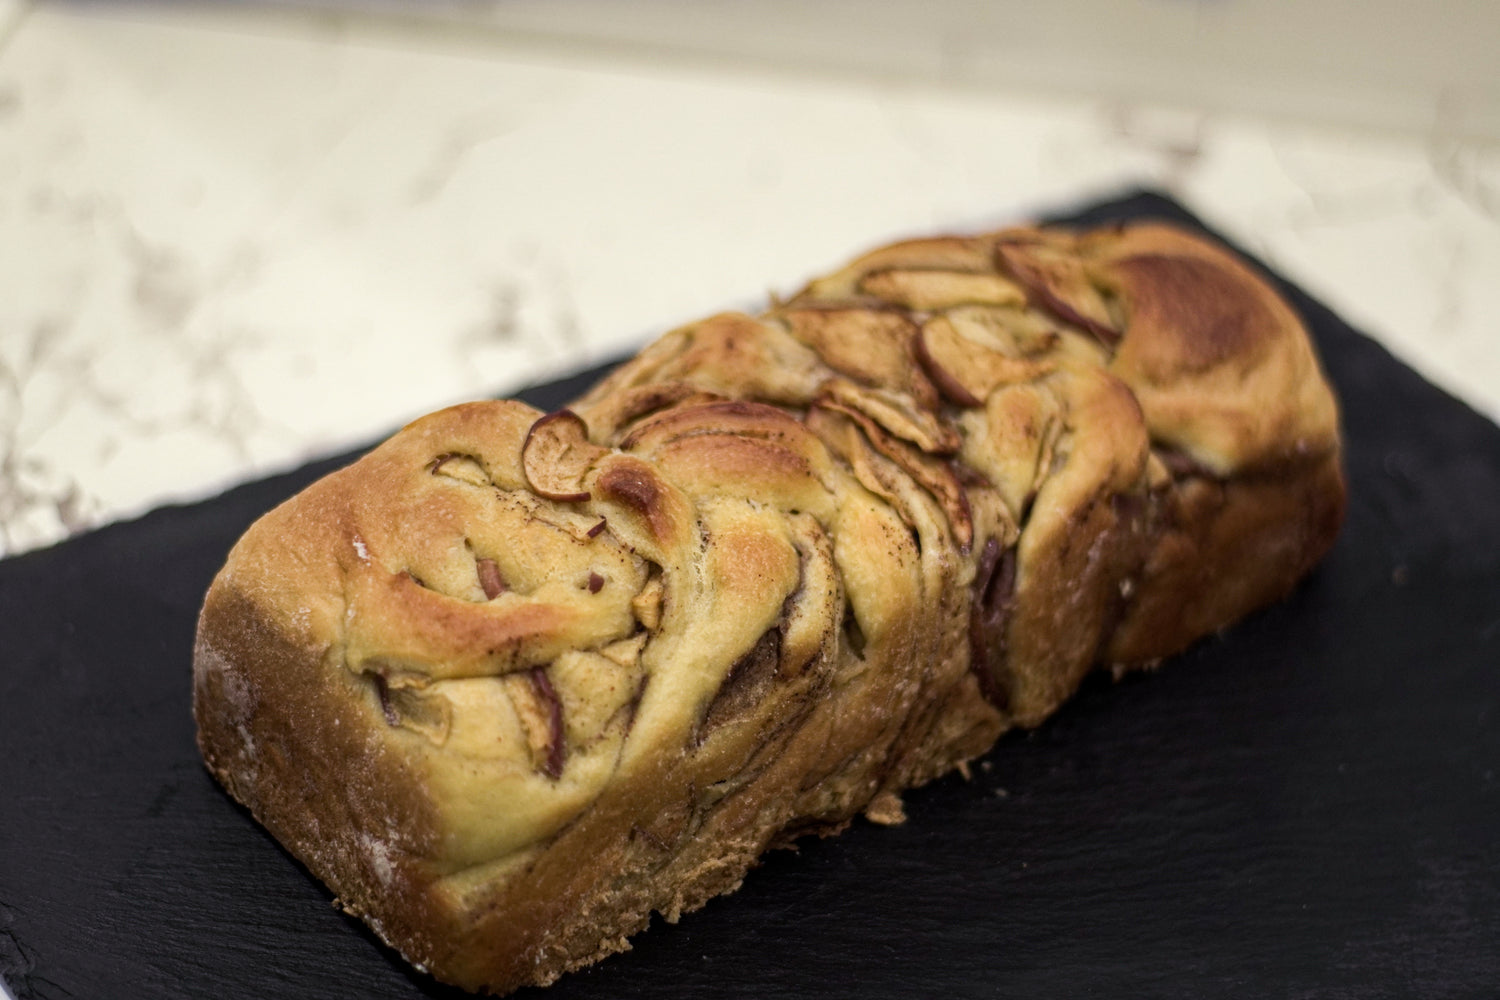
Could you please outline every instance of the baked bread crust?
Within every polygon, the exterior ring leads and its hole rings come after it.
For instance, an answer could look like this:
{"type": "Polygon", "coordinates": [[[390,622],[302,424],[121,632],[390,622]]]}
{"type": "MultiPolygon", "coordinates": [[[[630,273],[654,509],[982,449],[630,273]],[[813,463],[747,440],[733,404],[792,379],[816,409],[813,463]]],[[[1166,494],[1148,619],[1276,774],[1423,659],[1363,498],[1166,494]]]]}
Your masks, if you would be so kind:
{"type": "Polygon", "coordinates": [[[501,992],[541,983],[623,948],[656,910],[672,919],[735,887],[764,851],[808,832],[835,833],[861,813],[878,822],[901,821],[900,793],[981,755],[1006,728],[1038,724],[1097,666],[1147,666],[1286,593],[1331,546],[1344,510],[1336,405],[1298,318],[1265,281],[1223,248],[1154,223],[1077,233],[1052,227],[903,242],[872,252],[757,317],[726,313],[674,330],[625,364],[569,410],[546,416],[516,402],[477,402],[434,413],[265,516],[239,541],[206,597],[195,649],[194,708],[204,760],[232,795],[407,960],[467,989],[501,992]]]}

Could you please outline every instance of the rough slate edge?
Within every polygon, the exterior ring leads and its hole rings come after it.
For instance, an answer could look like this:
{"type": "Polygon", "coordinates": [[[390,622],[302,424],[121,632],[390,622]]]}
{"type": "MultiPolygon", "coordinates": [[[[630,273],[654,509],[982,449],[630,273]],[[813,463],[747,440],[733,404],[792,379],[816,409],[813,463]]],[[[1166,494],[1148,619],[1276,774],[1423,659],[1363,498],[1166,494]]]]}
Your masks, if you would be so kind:
{"type": "MultiPolygon", "coordinates": [[[[1500,523],[1500,429],[1429,385],[1294,288],[1287,290],[1312,327],[1344,401],[1352,500],[1346,531],[1330,560],[1294,598],[1193,649],[1160,673],[1113,684],[1099,678],[1040,731],[1006,737],[969,784],[951,777],[907,797],[911,821],[894,831],[858,825],[842,837],[774,855],[734,896],[636,938],[636,951],[561,980],[546,997],[859,996],[1486,996],[1500,979],[1500,523]]],[[[169,509],[0,563],[0,630],[0,972],[20,1000],[33,997],[395,997],[459,995],[408,969],[356,923],[327,910],[328,895],[219,791],[198,763],[187,713],[187,658],[198,601],[232,541],[261,511],[349,458],[343,455],[191,507],[169,509]]],[[[1085,223],[1153,215],[1194,224],[1173,202],[1142,194],[1067,217],[1085,223]]],[[[537,402],[553,405],[582,387],[578,382],[537,402]]]]}

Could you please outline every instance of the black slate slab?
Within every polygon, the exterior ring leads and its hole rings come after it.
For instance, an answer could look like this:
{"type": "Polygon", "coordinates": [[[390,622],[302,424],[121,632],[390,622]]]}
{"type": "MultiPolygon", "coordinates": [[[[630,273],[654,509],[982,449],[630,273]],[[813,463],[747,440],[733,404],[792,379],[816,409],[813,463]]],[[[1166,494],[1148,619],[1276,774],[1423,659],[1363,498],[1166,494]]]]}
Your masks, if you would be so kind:
{"type": "MultiPolygon", "coordinates": [[[[1004,737],[969,782],[953,776],[908,796],[909,822],[896,830],[857,825],[842,837],[774,855],[736,892],[671,926],[658,921],[630,953],[563,979],[544,995],[566,997],[1476,997],[1500,995],[1500,429],[1422,380],[1305,294],[1287,289],[1310,325],[1344,403],[1352,506],[1333,555],[1290,600],[1204,642],[1160,671],[1114,683],[1101,676],[1040,730],[1004,737]]],[[[457,996],[386,951],[214,784],[197,760],[189,711],[190,646],[200,598],[230,545],[258,514],[351,457],[342,456],[190,506],[165,509],[0,563],[0,975],[18,998],[385,998],[457,996]]],[[[1177,205],[1141,194],[1071,215],[1085,223],[1154,216],[1197,224],[1177,205]]],[[[526,394],[539,407],[557,406],[589,382],[592,373],[526,394]]]]}

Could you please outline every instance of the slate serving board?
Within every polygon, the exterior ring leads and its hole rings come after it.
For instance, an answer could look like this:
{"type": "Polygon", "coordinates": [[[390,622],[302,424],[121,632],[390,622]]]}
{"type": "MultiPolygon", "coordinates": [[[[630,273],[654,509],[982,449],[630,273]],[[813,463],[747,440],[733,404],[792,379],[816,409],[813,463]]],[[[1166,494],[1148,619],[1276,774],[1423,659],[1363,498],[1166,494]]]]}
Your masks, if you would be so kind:
{"type": "MultiPolygon", "coordinates": [[[[1452,997],[1500,995],[1500,429],[1425,382],[1303,293],[1286,288],[1310,325],[1344,405],[1351,506],[1332,556],[1290,600],[1200,644],[1159,671],[1115,683],[1100,675],[1040,730],[1005,736],[968,781],[953,775],[907,797],[909,822],[892,830],[859,823],[843,836],[772,855],[739,891],[670,926],[658,920],[629,953],[525,996],[568,997],[1452,997]]],[[[392,998],[461,996],[411,969],[330,904],[330,895],[220,791],[198,762],[189,712],[190,649],[199,600],[234,539],[263,511],[353,456],[338,456],[192,506],[165,509],[0,563],[0,975],[17,998],[392,998]]],[[[1068,220],[1093,223],[1153,216],[1199,225],[1175,203],[1146,193],[1084,209],[1068,220]]],[[[525,394],[546,409],[578,394],[597,371],[525,394]]]]}

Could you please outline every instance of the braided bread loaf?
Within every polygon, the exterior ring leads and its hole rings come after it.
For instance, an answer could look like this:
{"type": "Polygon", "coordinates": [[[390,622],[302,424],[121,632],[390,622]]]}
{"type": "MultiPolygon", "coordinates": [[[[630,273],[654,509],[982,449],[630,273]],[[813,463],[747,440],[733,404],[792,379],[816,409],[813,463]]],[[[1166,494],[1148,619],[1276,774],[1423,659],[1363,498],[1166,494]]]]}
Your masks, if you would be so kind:
{"type": "Polygon", "coordinates": [[[899,793],[982,754],[1007,727],[1037,725],[1097,666],[1146,666],[1286,593],[1330,546],[1343,512],[1336,407],[1298,318],[1262,279],[1225,251],[1170,227],[1143,225],[1084,233],[1042,228],[900,243],[869,254],[760,316],[719,315],[668,333],[567,410],[545,416],[517,402],[477,402],[433,414],[264,517],[236,546],[205,600],[195,654],[195,709],[202,751],[215,776],[354,911],[409,960],[458,985],[498,992],[538,983],[622,949],[655,909],[671,919],[736,886],[763,851],[808,832],[835,833],[861,812],[878,823],[902,819],[899,793]]]}

